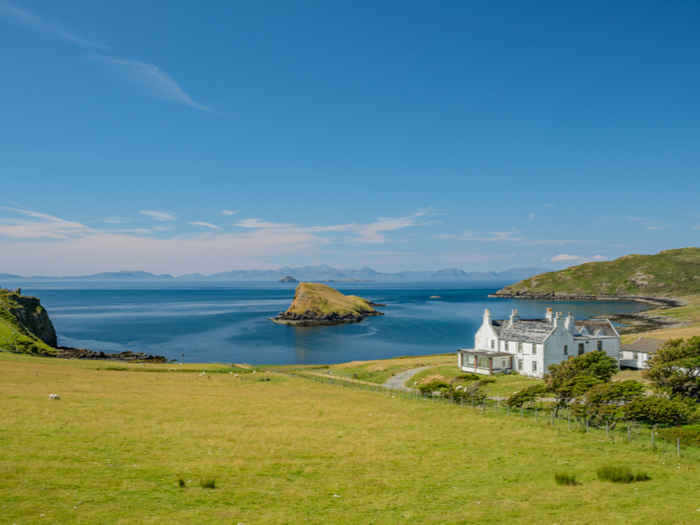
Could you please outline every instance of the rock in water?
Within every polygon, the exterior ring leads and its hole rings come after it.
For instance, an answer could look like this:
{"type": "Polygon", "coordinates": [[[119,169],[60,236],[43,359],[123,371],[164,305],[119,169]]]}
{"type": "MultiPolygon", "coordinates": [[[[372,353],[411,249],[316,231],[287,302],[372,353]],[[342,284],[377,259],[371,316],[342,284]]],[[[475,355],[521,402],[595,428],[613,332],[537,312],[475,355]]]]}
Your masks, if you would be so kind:
{"type": "Polygon", "coordinates": [[[345,295],[331,287],[323,284],[313,283],[300,283],[296,289],[293,302],[288,309],[272,319],[275,323],[302,326],[329,325],[359,322],[367,316],[384,315],[375,309],[369,301],[354,295],[345,295]]]}

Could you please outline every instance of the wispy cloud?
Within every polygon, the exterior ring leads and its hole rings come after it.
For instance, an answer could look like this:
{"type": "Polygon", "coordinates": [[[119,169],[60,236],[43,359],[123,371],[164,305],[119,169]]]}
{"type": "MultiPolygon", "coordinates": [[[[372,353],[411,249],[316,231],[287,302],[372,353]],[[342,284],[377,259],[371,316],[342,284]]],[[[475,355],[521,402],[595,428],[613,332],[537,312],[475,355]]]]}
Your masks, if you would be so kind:
{"type": "Polygon", "coordinates": [[[530,221],[534,221],[536,217],[536,214],[534,212],[530,212],[528,215],[528,220],[530,221]]]}
{"type": "Polygon", "coordinates": [[[211,111],[209,107],[196,101],[168,74],[155,65],[150,63],[129,59],[98,54],[94,55],[106,64],[113,67],[115,71],[124,76],[129,82],[142,88],[150,95],[159,99],[179,103],[203,111],[211,111]]]}
{"type": "Polygon", "coordinates": [[[176,218],[175,214],[168,212],[159,211],[155,210],[141,210],[138,212],[142,215],[150,217],[155,220],[164,222],[169,221],[174,221],[176,218]]]}
{"type": "Polygon", "coordinates": [[[655,231],[662,230],[665,228],[661,225],[659,225],[657,221],[651,218],[640,217],[636,216],[627,216],[626,219],[630,222],[636,223],[642,226],[646,227],[646,229],[650,231],[655,231]]]}
{"type": "Polygon", "coordinates": [[[20,208],[0,207],[11,216],[0,218],[0,237],[6,237],[18,239],[66,239],[81,236],[93,230],[80,222],[68,221],[52,215],[20,208]]]}
{"type": "Polygon", "coordinates": [[[516,228],[509,231],[495,231],[483,233],[477,233],[467,230],[460,234],[441,234],[435,235],[435,238],[445,240],[467,241],[488,242],[496,242],[515,243],[533,246],[544,245],[559,245],[580,243],[584,243],[589,241],[566,239],[533,239],[522,236],[516,228]]]}
{"type": "Polygon", "coordinates": [[[191,95],[184,90],[173,77],[155,65],[147,62],[101,54],[108,50],[108,46],[103,45],[82,37],[66,29],[59,23],[48,19],[37,14],[4,1],[0,0],[0,17],[5,18],[36,32],[54,37],[87,50],[91,51],[90,56],[98,59],[112,68],[131,83],[139,86],[152,97],[185,105],[201,111],[212,111],[209,107],[193,99],[191,95]]]}
{"type": "Polygon", "coordinates": [[[189,225],[202,227],[214,230],[218,230],[221,228],[220,227],[211,223],[206,222],[202,221],[194,221],[188,223],[191,224],[189,225]]]}
{"type": "Polygon", "coordinates": [[[242,228],[274,230],[278,231],[283,230],[312,233],[349,232],[354,233],[353,242],[375,244],[386,242],[386,233],[395,231],[410,227],[422,225],[420,218],[429,215],[429,211],[422,210],[408,216],[391,218],[385,217],[379,218],[375,221],[365,224],[352,223],[333,225],[301,226],[289,223],[271,222],[256,218],[250,218],[239,221],[234,225],[242,228]]]}
{"type": "Polygon", "coordinates": [[[8,2],[0,1],[0,16],[10,20],[36,32],[54,37],[86,49],[95,49],[105,51],[109,47],[81,37],[70,31],[57,22],[49,20],[34,13],[28,10],[20,8],[8,2]]]}
{"type": "Polygon", "coordinates": [[[606,260],[607,257],[600,255],[595,255],[591,257],[587,257],[575,255],[567,254],[559,254],[549,259],[552,262],[582,262],[599,261],[606,260]]]}
{"type": "Polygon", "coordinates": [[[238,210],[233,210],[225,209],[220,211],[221,215],[228,216],[230,216],[234,215],[238,213],[238,210]]]}

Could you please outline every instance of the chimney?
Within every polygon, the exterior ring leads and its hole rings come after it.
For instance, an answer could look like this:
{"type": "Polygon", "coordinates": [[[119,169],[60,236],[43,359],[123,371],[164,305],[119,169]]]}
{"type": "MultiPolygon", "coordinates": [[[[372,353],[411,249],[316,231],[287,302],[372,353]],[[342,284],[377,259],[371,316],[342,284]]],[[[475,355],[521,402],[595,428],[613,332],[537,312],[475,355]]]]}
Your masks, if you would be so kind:
{"type": "Polygon", "coordinates": [[[573,332],[575,331],[575,320],[573,314],[569,311],[565,321],[565,327],[568,331],[573,332]]]}
{"type": "Polygon", "coordinates": [[[561,314],[560,312],[556,312],[556,314],[554,318],[554,328],[555,330],[558,328],[560,319],[561,318],[561,314]]]}
{"type": "Polygon", "coordinates": [[[509,320],[509,324],[512,328],[514,321],[518,319],[518,310],[514,308],[511,313],[509,320]]]}
{"type": "Polygon", "coordinates": [[[549,308],[546,308],[546,312],[545,316],[547,320],[551,322],[553,319],[553,312],[551,307],[547,307],[549,308]]]}
{"type": "Polygon", "coordinates": [[[484,311],[483,318],[483,323],[487,325],[490,325],[491,323],[491,313],[489,309],[487,307],[484,311]]]}

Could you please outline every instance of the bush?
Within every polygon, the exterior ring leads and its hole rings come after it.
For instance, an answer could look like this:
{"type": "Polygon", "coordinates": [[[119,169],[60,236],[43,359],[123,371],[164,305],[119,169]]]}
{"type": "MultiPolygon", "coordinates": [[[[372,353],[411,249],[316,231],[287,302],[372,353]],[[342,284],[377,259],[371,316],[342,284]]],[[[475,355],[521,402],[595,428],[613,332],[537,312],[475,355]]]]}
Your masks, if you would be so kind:
{"type": "Polygon", "coordinates": [[[560,473],[555,473],[554,477],[555,481],[559,485],[563,485],[574,486],[580,484],[576,479],[575,475],[567,473],[559,472],[560,473]]]}
{"type": "Polygon", "coordinates": [[[677,399],[671,399],[659,396],[649,396],[633,401],[625,407],[625,418],[649,424],[667,426],[674,426],[688,423],[693,415],[693,409],[684,401],[677,399]]]}
{"type": "Polygon", "coordinates": [[[517,392],[511,395],[506,401],[507,405],[512,408],[519,408],[526,404],[532,403],[540,396],[546,392],[546,387],[543,385],[537,384],[539,385],[533,385],[517,392]]]}
{"type": "Polygon", "coordinates": [[[427,396],[432,396],[434,392],[439,392],[440,395],[444,397],[448,397],[453,390],[453,386],[443,380],[436,379],[432,381],[418,385],[418,388],[422,395],[427,396]]]}
{"type": "Polygon", "coordinates": [[[181,488],[186,488],[186,481],[181,477],[179,478],[178,479],[178,486],[181,488]]]}
{"type": "Polygon", "coordinates": [[[695,336],[687,339],[672,339],[667,341],[648,362],[649,368],[645,373],[646,377],[652,380],[657,388],[673,396],[688,397],[700,402],[700,336],[695,336]]]}
{"type": "Polygon", "coordinates": [[[476,381],[482,379],[482,376],[472,373],[465,373],[457,376],[453,379],[453,384],[454,382],[465,381],[476,381]]]}
{"type": "Polygon", "coordinates": [[[609,481],[617,483],[629,483],[642,481],[646,481],[651,479],[646,472],[641,472],[634,473],[628,466],[605,466],[598,469],[597,474],[598,479],[604,481],[609,481]]]}
{"type": "Polygon", "coordinates": [[[471,385],[462,387],[454,387],[448,395],[457,403],[463,402],[464,403],[483,404],[487,398],[487,394],[480,390],[478,383],[472,383],[471,385]]]}
{"type": "Polygon", "coordinates": [[[482,386],[487,384],[494,383],[496,382],[496,378],[488,376],[484,376],[479,379],[478,383],[482,386]]]}
{"type": "Polygon", "coordinates": [[[676,439],[680,439],[681,445],[686,445],[700,447],[700,424],[693,424],[695,425],[690,425],[661,429],[659,432],[660,437],[668,441],[675,443],[676,439]]]}
{"type": "Polygon", "coordinates": [[[203,479],[200,481],[200,485],[202,488],[209,489],[215,489],[216,487],[216,480],[213,478],[205,478],[207,479],[203,479]]]}

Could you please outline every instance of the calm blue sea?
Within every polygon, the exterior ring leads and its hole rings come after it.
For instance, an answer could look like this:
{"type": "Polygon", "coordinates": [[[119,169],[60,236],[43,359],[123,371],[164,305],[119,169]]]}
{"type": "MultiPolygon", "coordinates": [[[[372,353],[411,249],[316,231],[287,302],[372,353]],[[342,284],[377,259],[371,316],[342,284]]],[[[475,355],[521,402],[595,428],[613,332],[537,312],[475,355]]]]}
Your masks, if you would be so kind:
{"type": "MultiPolygon", "coordinates": [[[[29,285],[23,292],[39,297],[49,312],[57,331],[61,345],[116,352],[129,349],[188,362],[244,362],[256,364],[330,363],[411,355],[451,352],[462,346],[471,346],[485,307],[491,308],[494,318],[506,318],[513,307],[518,308],[522,317],[542,317],[548,302],[493,299],[486,297],[496,289],[462,285],[410,284],[336,284],[337,288],[387,305],[384,316],[369,318],[358,324],[304,328],[277,325],[267,320],[290,305],[295,286],[272,283],[251,283],[210,286],[178,284],[136,286],[92,283],[78,288],[62,283],[29,285]]],[[[555,310],[574,313],[578,319],[596,314],[640,311],[644,306],[633,302],[567,303],[554,303],[555,310]]]]}

